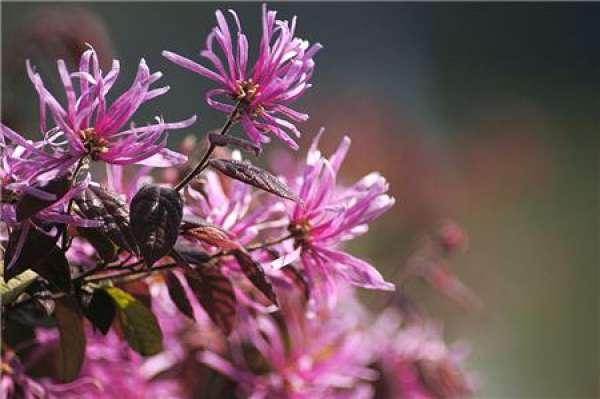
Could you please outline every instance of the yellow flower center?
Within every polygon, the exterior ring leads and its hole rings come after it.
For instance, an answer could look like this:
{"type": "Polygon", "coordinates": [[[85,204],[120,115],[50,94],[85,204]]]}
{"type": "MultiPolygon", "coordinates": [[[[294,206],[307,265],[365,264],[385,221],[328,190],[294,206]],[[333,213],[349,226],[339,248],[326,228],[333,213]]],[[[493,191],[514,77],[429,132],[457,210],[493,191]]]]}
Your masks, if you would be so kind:
{"type": "Polygon", "coordinates": [[[87,152],[90,156],[92,160],[97,161],[99,158],[100,154],[108,151],[108,142],[105,138],[98,136],[94,128],[88,128],[80,131],[79,135],[87,152]]]}

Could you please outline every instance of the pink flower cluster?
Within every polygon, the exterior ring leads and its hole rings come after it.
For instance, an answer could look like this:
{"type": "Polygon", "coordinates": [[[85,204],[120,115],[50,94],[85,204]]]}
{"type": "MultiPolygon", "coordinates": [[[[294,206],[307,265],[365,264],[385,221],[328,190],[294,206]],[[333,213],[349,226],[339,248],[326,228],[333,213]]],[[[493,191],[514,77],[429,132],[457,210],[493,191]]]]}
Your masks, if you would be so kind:
{"type": "Polygon", "coordinates": [[[231,11],[235,33],[220,10],[201,56],[210,62],[210,68],[166,50],[162,53],[168,60],[219,84],[205,95],[209,107],[228,113],[226,127],[193,169],[186,156],[166,148],[168,131],[186,129],[196,122],[196,117],[170,124],[160,117],[152,124],[137,127],[132,120],[139,106],[169,91],[169,87],[151,88],[163,75],[151,72],[142,59],[131,87],[110,103],[107,98],[119,75],[119,61],[105,74],[92,47],[83,52],[77,71],[70,73],[64,61],[58,60],[58,74],[65,90],[66,103],[60,104],[28,61],[27,71],[40,100],[40,138],[30,141],[4,124],[0,124],[1,239],[6,246],[3,277],[26,270],[27,248],[38,245],[33,231],[50,243],[53,267],[35,259],[36,282],[24,284],[2,311],[15,313],[14,320],[28,313],[30,332],[35,338],[3,346],[0,398],[186,398],[193,397],[294,398],[454,398],[470,396],[476,385],[462,367],[463,353],[446,347],[438,329],[427,319],[412,320],[393,307],[376,317],[356,297],[357,288],[395,291],[373,264],[350,253],[344,245],[368,232],[369,224],[395,205],[385,178],[375,171],[349,185],[339,175],[351,143],[346,136],[331,156],[322,155],[318,147],[323,130],[315,136],[304,161],[288,171],[274,164],[275,175],[248,163],[237,149],[220,149],[220,164],[212,163],[215,147],[259,148],[273,134],[294,149],[299,147],[291,136],[301,135],[295,124],[309,117],[288,107],[308,90],[315,65],[313,58],[321,47],[296,37],[296,19],[281,20],[263,5],[262,32],[256,61],[250,67],[248,39],[235,12],[231,11]],[[76,302],[70,322],[80,320],[87,347],[78,378],[60,385],[51,360],[64,344],[64,327],[51,302],[66,297],[76,302]],[[98,314],[91,305],[99,291],[109,300],[98,314]],[[152,175],[152,167],[170,167],[167,182],[152,175]],[[240,126],[251,141],[227,135],[234,126],[240,126]],[[106,179],[97,177],[92,162],[106,166],[106,179]],[[145,248],[163,254],[149,263],[145,248]],[[141,187],[154,189],[140,200],[141,187]],[[138,237],[153,227],[143,242],[138,237]],[[140,203],[145,206],[141,215],[135,207],[140,203]],[[121,297],[110,296],[117,289],[121,297]]]}

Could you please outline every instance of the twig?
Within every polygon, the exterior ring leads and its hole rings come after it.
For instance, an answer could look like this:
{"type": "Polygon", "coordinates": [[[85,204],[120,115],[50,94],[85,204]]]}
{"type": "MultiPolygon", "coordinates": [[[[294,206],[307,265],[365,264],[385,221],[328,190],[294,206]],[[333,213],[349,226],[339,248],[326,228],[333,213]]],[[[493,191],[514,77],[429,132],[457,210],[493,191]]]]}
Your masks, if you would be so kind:
{"type": "MultiPolygon", "coordinates": [[[[214,151],[217,146],[211,143],[207,151],[204,155],[200,161],[193,170],[184,177],[174,188],[176,191],[180,191],[195,178],[198,174],[202,172],[206,166],[210,157],[214,151]]],[[[239,111],[241,106],[241,102],[239,102],[229,116],[226,122],[221,129],[219,135],[226,135],[230,129],[236,121],[239,115],[239,111]]]]}

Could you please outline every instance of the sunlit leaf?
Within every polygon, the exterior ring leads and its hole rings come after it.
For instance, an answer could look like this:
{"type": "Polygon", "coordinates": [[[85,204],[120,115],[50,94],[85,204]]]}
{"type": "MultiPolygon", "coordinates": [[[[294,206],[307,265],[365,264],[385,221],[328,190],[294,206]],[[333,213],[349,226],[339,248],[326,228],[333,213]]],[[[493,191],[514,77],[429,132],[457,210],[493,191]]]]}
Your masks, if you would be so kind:
{"type": "Polygon", "coordinates": [[[163,335],[155,315],[145,306],[130,294],[116,287],[109,287],[104,289],[111,297],[117,308],[119,321],[125,337],[131,348],[137,352],[144,356],[150,356],[158,353],[163,350],[162,341],[163,335]]]}
{"type": "Polygon", "coordinates": [[[2,305],[7,305],[11,303],[33,283],[37,278],[38,274],[31,270],[27,270],[23,272],[5,282],[4,280],[0,278],[0,293],[1,301],[2,305]]]}

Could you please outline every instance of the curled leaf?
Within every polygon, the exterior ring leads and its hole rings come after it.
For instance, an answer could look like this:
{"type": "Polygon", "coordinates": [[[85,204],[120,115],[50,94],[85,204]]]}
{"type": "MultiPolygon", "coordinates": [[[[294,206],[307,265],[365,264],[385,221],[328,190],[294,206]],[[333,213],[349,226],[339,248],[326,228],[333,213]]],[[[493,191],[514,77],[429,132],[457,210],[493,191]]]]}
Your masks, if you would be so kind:
{"type": "Polygon", "coordinates": [[[126,339],[132,349],[144,356],[150,356],[158,353],[163,350],[162,341],[163,335],[155,315],[144,305],[130,294],[116,287],[108,287],[104,289],[110,296],[117,308],[119,321],[126,339]]]}
{"type": "Polygon", "coordinates": [[[259,291],[263,293],[272,303],[277,304],[277,299],[272,286],[262,268],[260,264],[253,259],[250,254],[243,250],[237,250],[233,253],[242,270],[245,275],[259,291]]]}
{"type": "Polygon", "coordinates": [[[225,159],[211,159],[208,164],[227,176],[245,183],[283,198],[295,201],[299,201],[298,196],[291,191],[288,186],[279,179],[270,173],[246,161],[240,161],[225,159]]]}
{"type": "Polygon", "coordinates": [[[119,198],[118,194],[109,191],[99,186],[90,185],[87,189],[80,194],[75,200],[78,213],[85,218],[102,222],[102,226],[94,229],[85,229],[86,237],[92,244],[99,243],[99,235],[101,234],[106,236],[119,247],[129,251],[134,252],[136,247],[134,238],[129,225],[129,213],[126,204],[119,198]]]}
{"type": "Polygon", "coordinates": [[[139,190],[132,200],[130,207],[130,218],[132,231],[142,256],[149,266],[170,252],[177,239],[183,214],[183,204],[179,193],[169,188],[152,185],[146,185],[139,190]]]}
{"type": "Polygon", "coordinates": [[[16,218],[19,223],[33,216],[39,212],[51,206],[63,197],[69,190],[71,186],[70,175],[64,175],[49,181],[45,184],[34,188],[39,191],[42,195],[36,196],[30,193],[24,193],[23,195],[18,201],[16,205],[16,218]]]}
{"type": "Polygon", "coordinates": [[[219,227],[205,222],[191,222],[187,221],[183,223],[181,230],[184,236],[189,239],[200,241],[223,250],[231,250],[240,249],[241,247],[238,243],[233,240],[226,231],[219,227]]]}
{"type": "Polygon", "coordinates": [[[209,142],[215,146],[224,147],[231,145],[238,147],[247,152],[251,152],[258,156],[262,153],[261,147],[260,147],[254,143],[234,136],[226,135],[212,132],[208,134],[209,142]]]}

